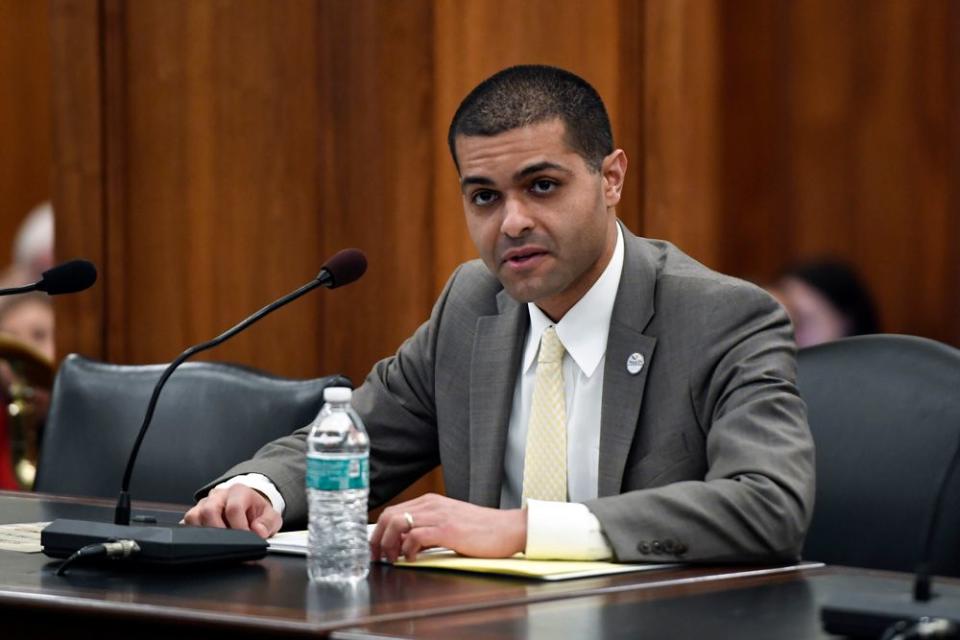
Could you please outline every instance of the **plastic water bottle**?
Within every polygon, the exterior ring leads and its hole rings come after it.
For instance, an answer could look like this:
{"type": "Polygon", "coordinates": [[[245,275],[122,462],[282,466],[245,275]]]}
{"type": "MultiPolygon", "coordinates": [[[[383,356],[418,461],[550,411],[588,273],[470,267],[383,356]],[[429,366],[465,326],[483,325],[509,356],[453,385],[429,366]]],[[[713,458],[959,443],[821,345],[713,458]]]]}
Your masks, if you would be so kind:
{"type": "Polygon", "coordinates": [[[307,440],[306,480],[309,512],[308,569],[312,581],[356,583],[366,577],[369,571],[369,550],[367,534],[367,504],[369,488],[369,440],[362,422],[350,404],[352,390],[344,387],[331,387],[324,390],[325,403],[313,424],[307,440]]]}

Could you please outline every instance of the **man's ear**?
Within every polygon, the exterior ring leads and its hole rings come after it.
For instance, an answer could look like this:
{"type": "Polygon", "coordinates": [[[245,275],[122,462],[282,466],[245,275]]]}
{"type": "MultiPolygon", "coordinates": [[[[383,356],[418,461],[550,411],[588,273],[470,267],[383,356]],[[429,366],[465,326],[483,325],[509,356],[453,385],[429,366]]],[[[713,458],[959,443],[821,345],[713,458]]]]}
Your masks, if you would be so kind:
{"type": "Polygon", "coordinates": [[[624,181],[628,162],[625,152],[621,149],[617,149],[604,158],[601,166],[602,180],[605,204],[609,207],[616,206],[619,202],[624,181]]]}

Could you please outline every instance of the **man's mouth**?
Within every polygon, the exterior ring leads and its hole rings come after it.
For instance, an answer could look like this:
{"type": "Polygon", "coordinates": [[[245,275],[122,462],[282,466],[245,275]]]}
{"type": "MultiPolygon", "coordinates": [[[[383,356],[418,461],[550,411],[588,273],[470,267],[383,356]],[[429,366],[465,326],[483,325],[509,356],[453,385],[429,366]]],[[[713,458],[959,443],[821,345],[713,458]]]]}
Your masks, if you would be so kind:
{"type": "Polygon", "coordinates": [[[538,252],[534,253],[526,254],[509,258],[508,262],[515,264],[523,264],[528,262],[537,256],[544,255],[542,252],[538,252]]]}
{"type": "Polygon", "coordinates": [[[546,256],[547,252],[538,248],[530,248],[528,249],[519,249],[511,250],[505,253],[503,259],[504,264],[513,268],[522,268],[535,265],[542,258],[546,256]]]}

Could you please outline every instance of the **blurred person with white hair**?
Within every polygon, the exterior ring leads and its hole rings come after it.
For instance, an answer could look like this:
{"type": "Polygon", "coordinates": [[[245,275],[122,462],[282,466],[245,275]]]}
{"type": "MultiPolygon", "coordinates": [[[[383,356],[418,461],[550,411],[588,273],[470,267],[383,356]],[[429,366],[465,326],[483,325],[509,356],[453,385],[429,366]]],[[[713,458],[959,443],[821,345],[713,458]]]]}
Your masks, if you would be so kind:
{"type": "Polygon", "coordinates": [[[24,283],[38,280],[41,274],[53,266],[54,258],[54,211],[51,203],[47,201],[38,205],[28,213],[19,228],[13,242],[13,263],[8,273],[12,276],[24,277],[24,283]]]}
{"type": "MultiPolygon", "coordinates": [[[[54,215],[50,201],[38,205],[29,212],[21,224],[15,236],[12,247],[15,261],[0,275],[0,287],[15,287],[33,283],[41,279],[43,272],[53,267],[54,215]]],[[[24,294],[0,298],[0,333],[28,345],[52,361],[53,357],[53,309],[50,301],[45,294],[24,294]]]]}

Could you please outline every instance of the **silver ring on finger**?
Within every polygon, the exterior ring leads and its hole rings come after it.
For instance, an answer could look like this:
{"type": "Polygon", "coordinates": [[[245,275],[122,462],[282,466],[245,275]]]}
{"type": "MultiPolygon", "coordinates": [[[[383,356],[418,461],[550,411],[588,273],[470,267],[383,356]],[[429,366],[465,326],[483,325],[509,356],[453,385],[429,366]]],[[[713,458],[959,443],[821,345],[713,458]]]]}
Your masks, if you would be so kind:
{"type": "Polygon", "coordinates": [[[407,531],[413,530],[414,526],[414,519],[412,515],[408,512],[404,512],[403,517],[408,525],[407,531]]]}

